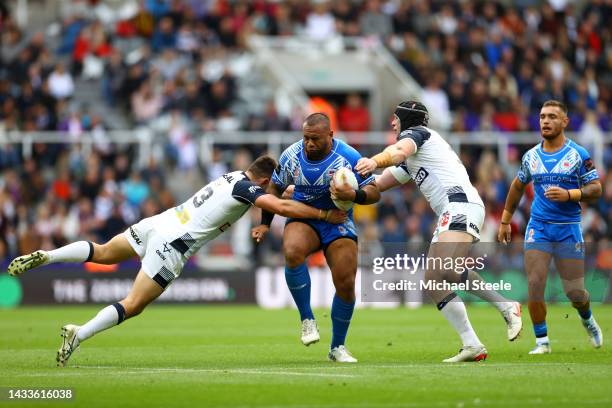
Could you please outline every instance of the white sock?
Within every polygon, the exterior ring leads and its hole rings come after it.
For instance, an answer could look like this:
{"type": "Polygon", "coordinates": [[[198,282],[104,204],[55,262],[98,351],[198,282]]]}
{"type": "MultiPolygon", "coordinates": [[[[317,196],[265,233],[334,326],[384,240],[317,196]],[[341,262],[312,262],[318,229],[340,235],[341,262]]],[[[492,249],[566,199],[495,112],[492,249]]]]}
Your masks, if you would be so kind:
{"type": "Polygon", "coordinates": [[[93,244],[87,241],[78,241],[54,250],[48,251],[49,259],[49,263],[62,262],[84,262],[88,260],[91,254],[93,257],[93,244]]]}
{"type": "Polygon", "coordinates": [[[549,342],[548,336],[544,336],[546,337],[536,337],[536,345],[548,344],[549,342]]]}
{"type": "Polygon", "coordinates": [[[482,344],[474,331],[468,318],[466,309],[464,303],[458,298],[456,298],[444,305],[441,311],[449,322],[454,328],[459,335],[462,341],[464,346],[477,346],[482,344]]]}
{"type": "Polygon", "coordinates": [[[120,304],[116,303],[116,304],[107,306],[103,309],[92,319],[79,328],[77,335],[79,342],[83,341],[102,331],[119,324],[124,319],[125,313],[124,309],[120,304]]]}

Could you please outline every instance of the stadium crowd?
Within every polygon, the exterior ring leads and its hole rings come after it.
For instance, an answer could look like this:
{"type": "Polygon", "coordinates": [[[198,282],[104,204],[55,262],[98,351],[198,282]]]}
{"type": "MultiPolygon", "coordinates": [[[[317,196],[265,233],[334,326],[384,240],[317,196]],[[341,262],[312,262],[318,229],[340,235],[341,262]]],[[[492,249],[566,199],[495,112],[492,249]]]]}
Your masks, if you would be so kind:
{"type": "MultiPolygon", "coordinates": [[[[239,93],[239,72],[231,68],[246,48],[246,38],[253,33],[278,36],[300,35],[323,41],[338,35],[378,37],[396,56],[401,65],[424,87],[423,102],[453,131],[495,130],[500,132],[538,129],[537,113],[543,101],[552,98],[563,100],[570,106],[572,135],[577,135],[579,143],[589,145],[611,129],[612,52],[609,26],[611,5],[604,0],[592,0],[579,9],[573,2],[523,0],[507,5],[491,1],[381,1],[377,0],[249,1],[150,0],[125,2],[134,6],[119,18],[104,18],[103,1],[74,0],[63,3],[61,29],[52,48],[48,35],[19,28],[8,8],[0,8],[0,131],[64,130],[72,143],[88,130],[98,139],[91,155],[77,145],[34,145],[32,159],[24,159],[19,145],[0,145],[0,259],[41,247],[47,249],[80,238],[104,241],[137,219],[173,205],[177,197],[170,189],[166,163],[152,161],[144,170],[135,166],[133,147],[125,150],[109,144],[104,135],[111,124],[94,107],[101,102],[125,112],[134,126],[152,126],[163,117],[170,123],[167,151],[174,168],[203,170],[205,180],[229,167],[232,156],[216,151],[213,163],[198,163],[194,137],[211,130],[299,130],[301,121],[279,115],[271,100],[259,114],[246,114],[239,93]],[[85,105],[75,103],[75,84],[84,80],[99,85],[100,95],[85,105]]],[[[428,241],[434,217],[414,186],[386,195],[376,208],[357,210],[365,239],[388,241],[428,241]]],[[[463,152],[462,159],[486,203],[488,217],[483,239],[492,242],[507,188],[518,167],[521,151],[511,146],[508,165],[503,168],[489,150],[463,152]]],[[[609,148],[600,172],[605,196],[596,204],[585,206],[583,222],[586,240],[605,242],[612,237],[608,222],[612,217],[612,175],[609,148]]],[[[370,120],[361,95],[352,94],[337,109],[339,130],[370,130],[370,120]]],[[[516,220],[517,237],[524,226],[530,200],[526,199],[516,220]]]]}

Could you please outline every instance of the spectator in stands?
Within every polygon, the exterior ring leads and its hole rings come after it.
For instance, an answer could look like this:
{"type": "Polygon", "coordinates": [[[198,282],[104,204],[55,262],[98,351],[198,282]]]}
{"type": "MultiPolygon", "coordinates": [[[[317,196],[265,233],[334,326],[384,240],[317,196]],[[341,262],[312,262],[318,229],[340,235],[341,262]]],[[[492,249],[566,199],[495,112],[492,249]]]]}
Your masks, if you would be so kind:
{"type": "Polygon", "coordinates": [[[308,15],[306,20],[305,33],[311,39],[322,41],[328,39],[336,34],[336,22],[329,10],[329,0],[313,0],[313,10],[308,15]]]}
{"type": "Polygon", "coordinates": [[[54,98],[58,99],[62,99],[69,98],[73,95],[74,91],[74,83],[71,75],[65,69],[63,63],[59,63],[55,65],[55,69],[50,75],[48,79],[49,89],[50,93],[54,98]]]}
{"type": "Polygon", "coordinates": [[[365,10],[360,17],[359,24],[362,34],[366,36],[375,36],[384,39],[392,33],[393,27],[393,23],[390,16],[382,12],[380,0],[366,0],[365,10]]]}
{"type": "Polygon", "coordinates": [[[356,93],[351,93],[346,98],[345,104],[340,107],[338,114],[338,119],[339,129],[344,131],[359,132],[370,131],[370,117],[369,112],[363,101],[362,97],[356,93]]]}

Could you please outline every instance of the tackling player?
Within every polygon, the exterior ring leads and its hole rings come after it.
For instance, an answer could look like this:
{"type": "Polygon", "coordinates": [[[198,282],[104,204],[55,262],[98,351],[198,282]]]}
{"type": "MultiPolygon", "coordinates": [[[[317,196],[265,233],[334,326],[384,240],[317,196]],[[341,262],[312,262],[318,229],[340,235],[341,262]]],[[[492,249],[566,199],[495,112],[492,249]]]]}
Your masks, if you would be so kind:
{"type": "Polygon", "coordinates": [[[566,138],[564,131],[568,124],[567,108],[561,101],[549,100],[543,104],[540,113],[540,131],[543,141],[526,152],[522,159],[521,166],[509,189],[498,233],[498,241],[508,243],[511,239],[511,219],[528,183],[533,180],[535,195],[531,208],[531,216],[526,229],[524,248],[524,261],[528,282],[528,306],[536,338],[536,347],[528,354],[546,354],[551,352],[547,329],[544,297],[547,275],[551,259],[554,258],[566,295],[578,313],[594,347],[599,348],[603,343],[603,334],[592,314],[590,307],[589,295],[584,285],[584,244],[581,228],[581,201],[597,200],[602,195],[602,188],[589,153],[581,146],[566,138]]]}
{"type": "MultiPolygon", "coordinates": [[[[429,116],[427,109],[422,103],[415,101],[405,101],[397,106],[391,125],[397,136],[397,142],[373,157],[361,159],[355,169],[361,174],[368,174],[379,168],[388,168],[375,180],[381,192],[409,181],[413,179],[439,218],[427,257],[435,259],[467,257],[472,243],[479,240],[485,214],[484,205],[477,191],[472,185],[466,170],[458,157],[447,142],[435,131],[427,127],[429,116]]],[[[475,333],[468,318],[464,303],[455,292],[447,290],[427,290],[430,296],[461,338],[464,345],[457,355],[443,361],[448,362],[477,361],[486,359],[487,351],[475,333]]],[[[493,290],[472,290],[474,294],[491,303],[500,311],[507,324],[508,340],[513,341],[518,337],[522,328],[520,303],[508,300],[493,290]]],[[[424,273],[426,281],[459,283],[469,281],[476,283],[484,281],[474,270],[458,274],[453,270],[435,265],[424,273]]]]}
{"type": "MultiPolygon", "coordinates": [[[[301,341],[307,346],[318,341],[320,337],[310,303],[310,278],[305,258],[322,248],[331,271],[336,293],[333,299],[331,314],[333,332],[328,360],[340,362],[358,362],[346,349],[345,341],[355,304],[355,280],[357,269],[357,236],[351,209],[345,222],[335,226],[325,221],[288,219],[284,230],[283,247],[286,262],[285,273],[286,282],[299,311],[302,327],[301,341]]],[[[342,141],[333,138],[329,118],[321,113],[315,113],[307,117],[303,125],[303,140],[293,144],[282,153],[268,190],[279,197],[289,185],[294,185],[293,199],[323,209],[335,209],[330,192],[330,183],[336,170],[343,167],[354,168],[361,156],[357,151],[342,141]]],[[[358,191],[341,185],[336,192],[336,198],[362,204],[371,204],[379,201],[380,195],[372,176],[364,178],[356,174],[359,185],[358,191]]],[[[253,237],[260,241],[267,232],[273,216],[262,211],[262,225],[253,229],[253,237]]]]}
{"type": "Polygon", "coordinates": [[[136,316],[150,303],[162,294],[167,287],[179,276],[186,261],[206,243],[227,230],[253,206],[288,217],[318,220],[328,223],[341,223],[346,221],[346,213],[336,210],[323,210],[290,200],[282,200],[264,191],[277,164],[275,160],[263,155],[253,162],[246,172],[237,171],[226,174],[205,186],[183,204],[149,218],[144,219],[102,245],[86,241],[79,241],[51,251],[40,250],[14,259],[8,267],[9,274],[14,276],[39,266],[59,262],[93,262],[103,264],[114,264],[136,256],[141,258],[142,266],[136,277],[130,293],[122,300],[101,310],[94,318],[81,326],[69,324],[62,327],[63,342],[57,354],[58,365],[65,366],[72,353],[81,343],[99,332],[119,324],[126,319],[136,316]]]}

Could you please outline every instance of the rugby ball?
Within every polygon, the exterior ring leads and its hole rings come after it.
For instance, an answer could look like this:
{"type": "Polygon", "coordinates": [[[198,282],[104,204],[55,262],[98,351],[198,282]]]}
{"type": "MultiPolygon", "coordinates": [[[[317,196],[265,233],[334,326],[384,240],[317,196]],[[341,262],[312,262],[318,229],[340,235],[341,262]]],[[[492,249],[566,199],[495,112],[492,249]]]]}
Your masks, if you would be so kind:
{"type": "MultiPolygon", "coordinates": [[[[340,186],[344,184],[349,184],[353,189],[358,190],[358,183],[356,178],[353,172],[349,168],[343,167],[334,172],[333,179],[336,186],[340,186]]],[[[336,207],[342,210],[347,211],[353,207],[354,203],[351,201],[344,201],[335,199],[332,197],[333,202],[336,207]]]]}

